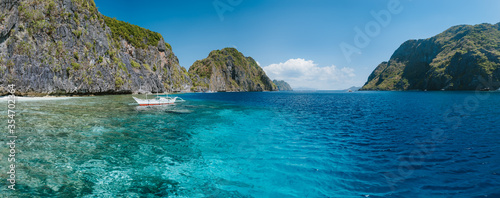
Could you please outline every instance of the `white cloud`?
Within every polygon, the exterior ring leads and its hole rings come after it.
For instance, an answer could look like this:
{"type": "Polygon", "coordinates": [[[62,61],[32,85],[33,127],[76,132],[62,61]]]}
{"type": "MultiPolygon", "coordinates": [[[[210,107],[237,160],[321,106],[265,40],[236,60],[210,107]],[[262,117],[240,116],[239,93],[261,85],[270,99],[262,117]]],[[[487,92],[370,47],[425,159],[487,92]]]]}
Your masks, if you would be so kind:
{"type": "Polygon", "coordinates": [[[320,67],[311,60],[307,60],[298,58],[296,59],[290,59],[283,63],[273,64],[263,67],[266,73],[271,79],[284,80],[290,84],[294,88],[298,88],[303,87],[328,90],[337,89],[344,89],[353,85],[355,76],[354,69],[346,67],[339,69],[334,65],[324,67],[320,67]]]}

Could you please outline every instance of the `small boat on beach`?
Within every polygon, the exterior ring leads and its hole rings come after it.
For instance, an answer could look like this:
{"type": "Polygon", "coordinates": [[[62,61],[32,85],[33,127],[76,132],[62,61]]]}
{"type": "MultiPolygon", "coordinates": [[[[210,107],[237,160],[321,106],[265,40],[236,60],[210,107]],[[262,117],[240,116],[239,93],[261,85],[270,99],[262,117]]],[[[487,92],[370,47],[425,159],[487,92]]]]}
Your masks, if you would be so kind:
{"type": "Polygon", "coordinates": [[[182,98],[178,97],[159,96],[158,95],[153,99],[147,99],[147,95],[146,94],[146,99],[141,99],[134,97],[132,98],[141,106],[147,106],[160,105],[164,105],[173,104],[177,101],[184,101],[182,98]]]}

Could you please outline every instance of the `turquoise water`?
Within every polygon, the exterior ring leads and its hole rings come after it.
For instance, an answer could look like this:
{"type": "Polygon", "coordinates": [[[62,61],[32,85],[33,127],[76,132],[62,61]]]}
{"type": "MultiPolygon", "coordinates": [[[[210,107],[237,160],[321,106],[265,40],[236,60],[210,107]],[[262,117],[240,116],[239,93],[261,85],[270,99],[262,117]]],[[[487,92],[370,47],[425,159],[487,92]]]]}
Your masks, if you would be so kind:
{"type": "MultiPolygon", "coordinates": [[[[500,133],[498,129],[500,122],[500,92],[447,92],[266,92],[262,93],[235,93],[181,94],[186,102],[173,105],[157,107],[138,107],[130,95],[120,95],[68,98],[19,100],[16,108],[18,133],[17,176],[16,191],[7,190],[5,179],[0,192],[1,196],[36,197],[367,197],[478,197],[500,197],[500,133]]],[[[0,178],[8,178],[6,132],[0,138],[0,178]]],[[[1,118],[0,127],[7,128],[7,103],[4,99],[0,108],[1,118]]]]}

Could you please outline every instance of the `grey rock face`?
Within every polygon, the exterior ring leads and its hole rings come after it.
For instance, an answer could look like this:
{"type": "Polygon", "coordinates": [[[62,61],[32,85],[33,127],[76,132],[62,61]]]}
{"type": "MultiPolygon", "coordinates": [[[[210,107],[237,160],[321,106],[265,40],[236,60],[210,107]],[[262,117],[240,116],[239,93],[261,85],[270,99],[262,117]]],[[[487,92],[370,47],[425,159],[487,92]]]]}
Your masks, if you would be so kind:
{"type": "Polygon", "coordinates": [[[279,91],[293,91],[293,90],[290,85],[286,82],[282,80],[273,80],[273,83],[277,86],[279,91]]]}
{"type": "Polygon", "coordinates": [[[16,85],[17,90],[19,95],[100,94],[132,93],[141,91],[145,92],[190,91],[191,83],[188,73],[180,67],[177,58],[170,49],[166,47],[163,37],[157,45],[142,48],[135,47],[124,39],[114,39],[112,30],[104,23],[103,17],[91,3],[75,4],[70,0],[56,0],[54,5],[50,5],[50,1],[42,1],[34,3],[26,3],[29,1],[0,0],[0,73],[0,94],[6,94],[4,87],[11,83],[16,85]]]}
{"type": "MultiPolygon", "coordinates": [[[[109,23],[106,17],[100,14],[92,0],[65,0],[43,1],[15,0],[0,0],[0,95],[7,94],[5,87],[10,84],[16,85],[18,95],[65,95],[138,93],[176,91],[265,91],[278,90],[274,84],[252,58],[244,56],[235,49],[230,48],[211,52],[209,60],[206,65],[201,65],[210,76],[195,72],[189,72],[181,66],[170,45],[161,38],[155,40],[143,35],[135,35],[144,39],[133,40],[115,32],[134,28],[131,24],[119,23],[109,23]],[[119,28],[115,28],[117,24],[121,24],[119,28]]],[[[144,32],[151,32],[144,29],[139,29],[144,32]]]]}
{"type": "Polygon", "coordinates": [[[388,62],[383,62],[372,72],[362,90],[471,90],[484,89],[497,90],[500,86],[500,45],[498,45],[500,38],[500,23],[495,24],[463,25],[452,27],[442,33],[428,39],[410,40],[402,44],[394,53],[388,62]]]}
{"type": "Polygon", "coordinates": [[[189,71],[192,76],[197,76],[192,80],[194,81],[193,86],[197,90],[205,90],[221,92],[228,91],[235,91],[239,92],[246,91],[276,91],[277,89],[276,85],[269,79],[261,67],[257,65],[256,61],[250,57],[246,57],[234,48],[223,48],[225,49],[212,51],[207,58],[197,61],[190,67],[189,71]]]}

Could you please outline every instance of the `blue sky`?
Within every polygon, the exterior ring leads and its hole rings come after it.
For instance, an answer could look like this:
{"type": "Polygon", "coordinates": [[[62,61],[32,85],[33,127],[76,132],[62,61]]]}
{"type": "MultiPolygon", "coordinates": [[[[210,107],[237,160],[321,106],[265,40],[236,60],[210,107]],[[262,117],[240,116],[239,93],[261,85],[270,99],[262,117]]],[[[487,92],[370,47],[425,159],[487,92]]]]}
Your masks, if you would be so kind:
{"type": "Polygon", "coordinates": [[[360,86],[364,84],[368,76],[380,62],[387,61],[395,50],[406,40],[431,37],[455,25],[465,24],[496,23],[500,22],[500,1],[494,0],[471,1],[459,0],[445,0],[441,1],[423,0],[300,0],[175,0],[142,1],[120,0],[95,0],[100,12],[107,16],[116,18],[161,33],[167,42],[172,45],[174,53],[178,56],[181,66],[188,68],[196,60],[206,58],[210,51],[227,47],[235,47],[244,54],[257,60],[271,78],[285,79],[294,87],[306,87],[320,89],[343,89],[352,86],[360,86]],[[357,36],[356,28],[366,35],[364,40],[357,36]],[[344,53],[341,46],[348,52],[352,51],[356,53],[344,53]],[[380,16],[378,20],[372,13],[380,16]],[[355,37],[361,42],[355,43],[355,37]]]}

